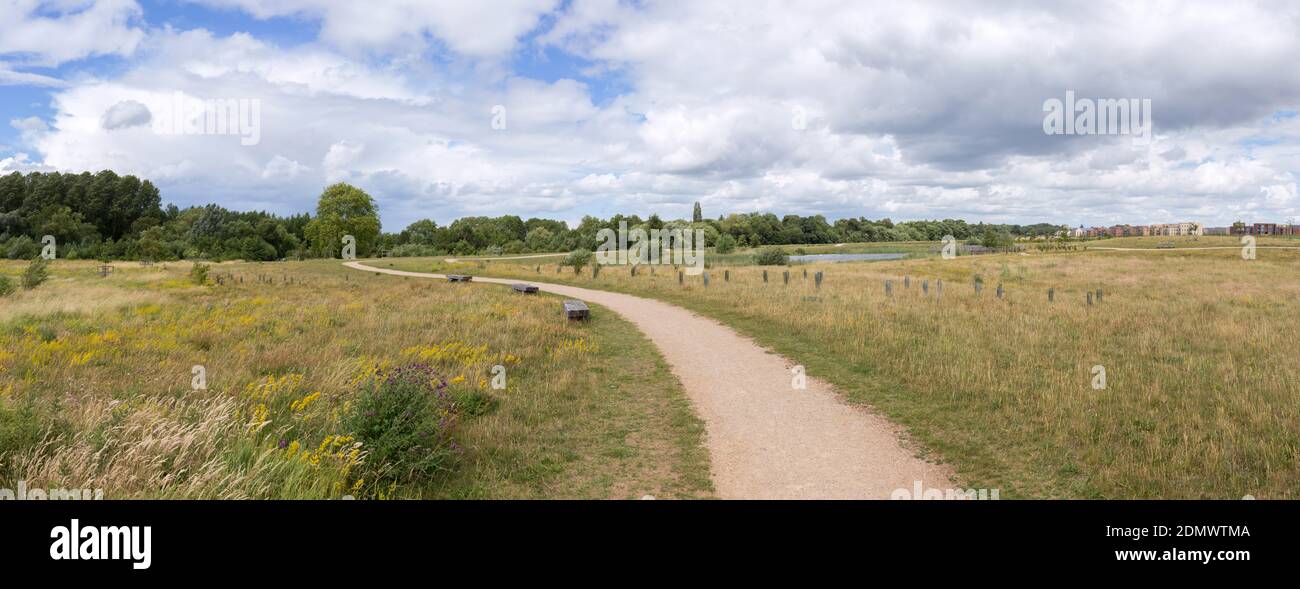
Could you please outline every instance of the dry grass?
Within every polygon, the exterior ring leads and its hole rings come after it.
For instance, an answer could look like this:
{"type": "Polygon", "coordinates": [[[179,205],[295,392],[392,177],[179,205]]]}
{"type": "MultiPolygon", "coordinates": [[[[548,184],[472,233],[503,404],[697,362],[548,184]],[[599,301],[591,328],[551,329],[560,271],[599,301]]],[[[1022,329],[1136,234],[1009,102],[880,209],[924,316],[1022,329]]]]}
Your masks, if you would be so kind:
{"type": "MultiPolygon", "coordinates": [[[[149,267],[121,263],[109,278],[98,277],[91,262],[56,262],[48,284],[5,300],[0,322],[0,488],[25,479],[29,487],[103,488],[107,497],[336,498],[346,494],[393,497],[636,497],[649,492],[672,498],[711,495],[700,424],[692,417],[679,385],[635,328],[603,312],[585,325],[561,320],[555,298],[517,296],[507,289],[381,276],[342,268],[336,261],[213,265],[211,277],[223,276],[223,285],[196,286],[186,280],[188,262],[149,267]],[[458,442],[464,449],[455,472],[417,488],[377,488],[355,475],[366,453],[338,424],[357,385],[377,370],[414,362],[429,363],[448,378],[456,398],[491,398],[497,409],[480,417],[463,417],[458,442]],[[494,391],[489,385],[494,365],[507,367],[507,389],[494,391]],[[206,390],[191,389],[193,366],[206,370],[206,390]],[[3,434],[32,424],[41,428],[41,436],[3,434]]],[[[21,264],[0,264],[0,272],[17,273],[21,264]]]]}
{"type": "MultiPolygon", "coordinates": [[[[630,277],[626,268],[606,267],[596,279],[544,266],[539,276],[531,264],[496,262],[483,275],[514,275],[636,293],[672,301],[727,322],[807,366],[810,373],[834,381],[850,399],[875,406],[956,467],[967,487],[1000,488],[1004,497],[1239,498],[1244,495],[1295,498],[1300,486],[1300,364],[1296,364],[1296,325],[1300,324],[1300,251],[1260,249],[1257,261],[1243,261],[1236,250],[1032,254],[793,266],[790,285],[782,285],[782,268],[769,268],[769,284],[762,283],[760,267],[730,268],[730,283],[715,268],[708,288],[695,276],[679,287],[675,271],[664,268],[630,277]],[[1105,390],[1093,390],[1091,368],[1104,365],[1108,376],[1105,390]],[[1103,303],[1088,307],[1084,293],[1100,288],[1105,293],[1103,303]],[[983,276],[984,292],[976,297],[972,279],[983,276]],[[825,271],[823,288],[814,288],[812,274],[825,271]],[[1000,281],[1008,292],[1001,301],[993,294],[1000,281]],[[893,280],[893,297],[885,296],[884,280],[893,280]],[[1048,304],[1046,289],[1055,288],[1056,302],[1048,304]],[[944,281],[942,297],[937,297],[937,280],[944,281]],[[928,279],[929,297],[920,291],[928,279]]],[[[430,270],[431,260],[402,260],[400,268],[430,270]]]]}

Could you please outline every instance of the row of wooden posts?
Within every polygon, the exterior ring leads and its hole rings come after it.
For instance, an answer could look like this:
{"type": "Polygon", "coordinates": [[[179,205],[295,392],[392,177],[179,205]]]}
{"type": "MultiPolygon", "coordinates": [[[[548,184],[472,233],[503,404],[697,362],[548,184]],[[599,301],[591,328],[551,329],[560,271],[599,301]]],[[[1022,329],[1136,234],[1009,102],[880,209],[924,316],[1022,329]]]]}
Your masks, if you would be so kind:
{"type": "MultiPolygon", "coordinates": [[[[1099,304],[1103,302],[1103,290],[1099,288],[1094,291],[1086,291],[1086,301],[1088,305],[1099,304]]],[[[977,296],[981,293],[983,286],[983,280],[977,277],[973,282],[974,291],[977,296]]],[[[886,296],[893,296],[893,280],[885,280],[884,286],[886,296]]],[[[1005,290],[1002,283],[998,283],[995,292],[998,299],[1004,298],[1005,290]]],[[[941,297],[943,288],[943,281],[939,278],[936,282],[936,297],[941,297]]],[[[922,293],[928,296],[930,287],[929,280],[923,280],[921,284],[922,293]]],[[[1055,288],[1049,288],[1046,292],[1048,303],[1055,301],[1055,288]]],[[[904,289],[910,289],[911,283],[910,276],[905,276],[903,280],[904,289]]]]}
{"type": "MultiPolygon", "coordinates": [[[[824,275],[822,271],[817,271],[813,275],[816,288],[820,288],[824,275]]],[[[702,282],[705,287],[710,285],[710,275],[707,270],[702,273],[702,282]]],[[[678,269],[677,273],[679,285],[684,285],[685,279],[684,271],[678,269]]],[[[593,265],[592,277],[597,279],[602,265],[593,265]]],[[[629,265],[629,276],[636,277],[638,265],[629,265]]],[[[783,284],[789,284],[790,278],[790,271],[786,269],[783,273],[783,284]]],[[[724,282],[730,282],[730,269],[724,269],[724,282]]],[[[769,283],[768,270],[764,269],[762,275],[764,283],[769,283]]],[[[559,274],[563,270],[563,265],[556,265],[556,273],[559,274]]],[[[808,270],[803,268],[802,272],[804,280],[808,278],[808,270]]],[[[650,275],[655,275],[656,266],[650,265],[650,275]]],[[[535,266],[535,273],[540,273],[540,264],[535,266]]]]}
{"type": "MultiPolygon", "coordinates": [[[[1086,301],[1088,305],[1099,304],[1103,302],[1103,289],[1086,292],[1086,301]]],[[[820,288],[825,274],[821,271],[817,271],[813,275],[816,288],[820,288]]],[[[983,282],[982,278],[976,277],[973,283],[976,296],[982,292],[983,282]]],[[[886,296],[893,296],[893,280],[886,280],[884,285],[886,296]]],[[[1002,284],[998,282],[995,292],[998,299],[1004,298],[1006,292],[1002,284]]],[[[943,281],[939,278],[935,283],[936,297],[942,297],[943,281]]],[[[930,291],[930,280],[921,281],[921,289],[923,294],[928,296],[930,291]]],[[[1055,302],[1055,288],[1049,288],[1046,293],[1048,302],[1055,302]]],[[[790,280],[790,272],[787,268],[782,273],[783,284],[789,285],[790,280]]],[[[677,276],[679,285],[685,285],[685,272],[678,269],[677,276]]],[[[708,287],[710,283],[709,271],[704,271],[702,278],[703,286],[708,287]]],[[[903,279],[903,289],[911,289],[911,277],[906,275],[903,279]]],[[[763,283],[769,283],[769,271],[765,268],[762,272],[763,283]]],[[[723,277],[725,282],[730,282],[730,269],[724,269],[723,277]]],[[[601,265],[594,265],[593,270],[593,279],[599,275],[601,265]]],[[[637,273],[637,266],[632,264],[629,268],[629,274],[634,277],[637,273]]],[[[806,268],[801,271],[804,279],[808,278],[808,271],[806,268]]],[[[655,266],[650,266],[652,276],[655,271],[655,266]]],[[[536,265],[536,271],[540,273],[540,265],[536,265]]],[[[557,274],[563,267],[557,266],[557,274]]]]}
{"type": "MultiPolygon", "coordinates": [[[[232,284],[235,283],[244,284],[243,275],[236,276],[231,273],[219,274],[214,276],[214,282],[218,285],[224,285],[226,280],[230,280],[232,284]]],[[[97,273],[104,278],[115,271],[115,267],[110,265],[104,265],[97,266],[97,273]]],[[[275,276],[259,274],[256,277],[258,283],[267,284],[276,284],[275,276]]],[[[301,283],[292,276],[286,275],[281,275],[281,284],[289,285],[301,283]]],[[[345,274],[345,281],[350,278],[345,274]]]]}

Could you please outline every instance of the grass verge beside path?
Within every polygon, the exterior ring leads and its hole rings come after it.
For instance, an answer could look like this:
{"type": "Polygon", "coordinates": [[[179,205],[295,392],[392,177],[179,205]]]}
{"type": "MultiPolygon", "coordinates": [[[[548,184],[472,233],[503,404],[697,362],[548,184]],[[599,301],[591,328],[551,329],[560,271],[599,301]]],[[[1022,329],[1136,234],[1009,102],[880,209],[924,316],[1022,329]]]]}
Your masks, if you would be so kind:
{"type": "MultiPolygon", "coordinates": [[[[108,278],[96,275],[94,262],[54,261],[49,283],[0,299],[0,488],[14,488],[20,479],[30,488],[102,488],[107,498],[338,498],[348,493],[361,497],[575,498],[712,497],[702,423],[694,417],[682,388],[650,343],[631,325],[611,313],[597,311],[590,323],[565,322],[555,296],[520,296],[507,288],[395,277],[343,268],[336,260],[213,264],[205,287],[188,280],[189,262],[158,264],[117,263],[108,278]],[[452,438],[459,450],[440,473],[381,484],[366,477],[368,447],[343,425],[364,384],[384,372],[409,364],[428,364],[445,380],[456,405],[452,438]],[[506,368],[506,390],[490,386],[497,364],[506,368]],[[195,366],[203,366],[206,388],[194,390],[195,366]]],[[[20,274],[23,263],[0,262],[0,274],[20,274]]]]}
{"type": "MultiPolygon", "coordinates": [[[[1282,326],[1300,324],[1300,251],[1260,250],[1258,260],[1243,261],[1235,250],[1207,250],[1152,255],[1144,252],[1037,253],[862,263],[816,264],[790,267],[790,284],[784,284],[785,267],[768,267],[769,282],[763,283],[760,267],[713,268],[707,288],[700,277],[687,276],[682,286],[671,268],[641,268],[633,278],[626,267],[605,267],[597,277],[550,265],[497,262],[464,269],[487,276],[507,276],[623,292],[665,300],[722,321],[834,383],[850,400],[872,405],[953,466],[965,487],[1002,489],[1002,497],[1149,498],[1295,498],[1300,488],[1300,366],[1295,363],[1294,333],[1282,326]],[[1095,366],[1106,369],[1106,388],[1093,389],[1095,366]],[[1104,300],[1089,307],[1084,294],[1102,289],[1104,300]],[[812,274],[825,271],[823,288],[814,287],[812,274]],[[983,293],[974,294],[974,277],[982,278],[983,293]],[[1001,300],[994,293],[1000,282],[1007,293],[1001,300]],[[892,280],[892,296],[885,296],[884,281],[892,280]]],[[[446,270],[433,260],[400,259],[377,262],[416,272],[446,270]]]]}

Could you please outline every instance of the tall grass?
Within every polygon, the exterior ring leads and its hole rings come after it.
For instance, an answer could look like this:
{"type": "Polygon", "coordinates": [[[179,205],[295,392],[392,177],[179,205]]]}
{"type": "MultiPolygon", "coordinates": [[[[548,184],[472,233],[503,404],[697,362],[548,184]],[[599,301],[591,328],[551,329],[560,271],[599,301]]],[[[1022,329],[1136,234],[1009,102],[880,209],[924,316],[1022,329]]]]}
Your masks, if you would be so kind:
{"type": "Polygon", "coordinates": [[[564,322],[553,297],[517,295],[507,289],[382,276],[345,269],[333,261],[270,264],[214,263],[205,287],[188,279],[189,264],[146,267],[120,263],[108,278],[96,275],[93,262],[55,261],[49,283],[10,296],[0,314],[0,411],[18,434],[0,437],[0,487],[13,488],[20,479],[30,487],[103,488],[106,497],[245,498],[434,497],[566,497],[709,496],[707,457],[700,446],[701,427],[686,405],[681,388],[631,325],[600,313],[589,323],[564,322]],[[368,451],[343,419],[360,389],[380,372],[411,363],[426,363],[444,377],[458,406],[474,400],[477,414],[462,416],[453,468],[432,479],[405,485],[366,480],[368,451]],[[609,376],[617,365],[644,373],[637,383],[609,376]],[[492,389],[493,366],[506,369],[507,388],[492,389]]]}
{"type": "MultiPolygon", "coordinates": [[[[759,268],[728,267],[730,282],[715,267],[708,288],[698,276],[678,286],[676,272],[607,268],[595,279],[500,261],[480,271],[486,275],[512,275],[634,293],[674,302],[724,321],[807,366],[809,373],[834,381],[850,400],[870,404],[905,426],[923,444],[951,463],[968,486],[1001,489],[1005,497],[1187,498],[1298,497],[1300,486],[1300,377],[1294,326],[1300,324],[1300,252],[1260,249],[1257,261],[1243,261],[1237,251],[1119,252],[1001,255],[863,263],[815,264],[795,267],[788,287],[778,277],[765,285],[759,268]],[[1093,390],[1093,366],[1105,367],[1106,389],[1093,390]],[[1103,290],[1102,303],[1088,306],[1085,293],[1103,290]],[[825,283],[817,290],[811,276],[823,270],[825,283]],[[977,275],[983,279],[984,291],[977,296],[972,285],[977,275]],[[893,296],[886,296],[884,281],[892,281],[893,296]],[[995,297],[998,282],[1005,288],[1005,298],[995,297]],[[1048,288],[1055,288],[1055,303],[1047,301],[1048,288]],[[929,296],[922,294],[922,282],[929,280],[929,296]]],[[[412,260],[409,267],[429,270],[438,262],[412,260]]]]}

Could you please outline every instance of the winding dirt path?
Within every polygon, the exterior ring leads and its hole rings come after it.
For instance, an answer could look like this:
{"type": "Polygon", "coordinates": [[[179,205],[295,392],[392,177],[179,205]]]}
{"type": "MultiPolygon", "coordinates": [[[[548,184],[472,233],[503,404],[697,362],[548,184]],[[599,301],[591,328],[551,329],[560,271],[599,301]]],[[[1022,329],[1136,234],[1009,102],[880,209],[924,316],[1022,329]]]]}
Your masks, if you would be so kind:
{"type": "MultiPolygon", "coordinates": [[[[792,388],[791,361],[772,353],[720,323],[660,301],[618,293],[527,281],[544,291],[601,305],[631,321],[655,344],[682,384],[701,418],[705,421],[715,487],[722,498],[774,499],[887,498],[899,487],[912,491],[917,480],[926,488],[951,489],[950,474],[946,468],[921,460],[899,442],[900,428],[880,416],[844,403],[830,385],[809,375],[804,391],[792,388]]],[[[371,267],[356,261],[343,264],[351,268],[400,276],[442,278],[446,275],[371,267]]],[[[474,276],[474,283],[513,284],[525,281],[474,276]]]]}

